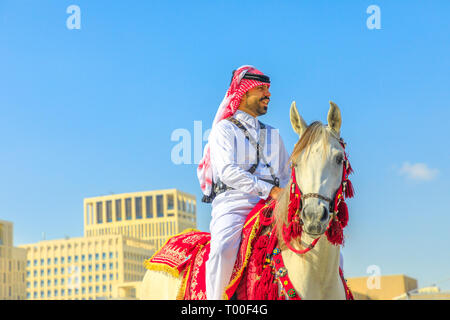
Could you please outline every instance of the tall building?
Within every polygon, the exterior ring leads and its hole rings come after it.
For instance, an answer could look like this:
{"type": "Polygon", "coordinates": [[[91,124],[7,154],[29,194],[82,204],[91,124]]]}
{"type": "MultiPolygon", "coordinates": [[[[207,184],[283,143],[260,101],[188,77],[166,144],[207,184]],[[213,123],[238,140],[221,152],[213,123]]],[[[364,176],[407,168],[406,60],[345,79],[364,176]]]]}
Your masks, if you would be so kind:
{"type": "Polygon", "coordinates": [[[114,234],[121,234],[144,240],[149,240],[154,245],[157,251],[165,242],[168,237],[179,233],[188,228],[196,228],[196,196],[174,189],[162,190],[128,193],[110,195],[88,198],[84,198],[84,237],[98,236],[114,234]]]}
{"type": "Polygon", "coordinates": [[[77,300],[107,299],[112,297],[113,287],[121,283],[141,281],[145,272],[142,262],[154,253],[154,247],[149,242],[121,235],[106,235],[102,236],[74,238],[70,239],[50,240],[21,246],[26,252],[27,259],[26,294],[27,299],[34,300],[60,300],[64,299],[77,300]]]}
{"type": "Polygon", "coordinates": [[[163,190],[118,194],[84,199],[84,237],[68,239],[50,240],[20,246],[26,256],[26,298],[32,300],[89,299],[136,298],[139,294],[139,285],[146,271],[142,263],[166,242],[167,238],[189,228],[196,228],[196,200],[194,196],[175,189],[163,190]]]}
{"type": "Polygon", "coordinates": [[[25,274],[26,250],[19,248],[13,246],[13,223],[8,221],[0,220],[0,300],[22,300],[26,298],[25,281],[26,283],[25,274]]]}

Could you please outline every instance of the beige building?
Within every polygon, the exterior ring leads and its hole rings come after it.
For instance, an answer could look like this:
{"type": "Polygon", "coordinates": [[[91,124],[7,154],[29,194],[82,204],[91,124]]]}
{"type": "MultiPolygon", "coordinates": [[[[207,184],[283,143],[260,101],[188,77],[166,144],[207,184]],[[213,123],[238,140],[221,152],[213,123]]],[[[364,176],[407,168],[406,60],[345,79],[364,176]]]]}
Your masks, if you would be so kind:
{"type": "Polygon", "coordinates": [[[196,200],[194,196],[175,189],[128,193],[88,198],[84,198],[84,237],[68,239],[51,240],[20,246],[26,253],[26,298],[31,300],[40,299],[53,300],[68,299],[72,300],[91,299],[133,299],[139,296],[140,283],[146,271],[142,263],[166,242],[167,238],[189,228],[196,228],[196,200]]]}
{"type": "Polygon", "coordinates": [[[362,300],[390,300],[396,297],[412,290],[417,289],[417,280],[404,275],[385,275],[387,276],[371,277],[362,277],[348,278],[347,283],[354,295],[355,299],[362,300]]]}
{"type": "Polygon", "coordinates": [[[0,220],[0,300],[22,300],[26,298],[25,281],[26,283],[25,274],[26,252],[24,249],[18,248],[13,246],[13,223],[8,221],[0,220]]]}
{"type": "Polygon", "coordinates": [[[122,235],[106,235],[104,236],[42,241],[35,244],[23,245],[22,248],[26,250],[27,259],[26,294],[28,299],[34,300],[38,299],[53,300],[88,300],[113,298],[113,286],[119,283],[141,281],[145,273],[143,261],[154,253],[154,247],[147,241],[140,240],[122,235]]]}
{"type": "Polygon", "coordinates": [[[88,198],[84,199],[84,237],[109,235],[114,234],[121,234],[136,238],[143,240],[148,240],[155,245],[156,251],[164,244],[168,237],[179,233],[188,228],[196,228],[196,196],[174,189],[162,190],[117,194],[88,198]]]}

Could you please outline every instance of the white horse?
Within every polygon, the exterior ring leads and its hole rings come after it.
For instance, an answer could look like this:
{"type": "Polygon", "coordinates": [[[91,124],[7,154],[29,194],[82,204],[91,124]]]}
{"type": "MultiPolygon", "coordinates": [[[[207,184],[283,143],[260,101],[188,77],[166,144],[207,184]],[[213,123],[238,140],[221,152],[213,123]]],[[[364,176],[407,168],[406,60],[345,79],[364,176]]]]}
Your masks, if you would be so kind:
{"type": "MultiPolygon", "coordinates": [[[[282,256],[285,266],[288,271],[290,281],[302,299],[345,299],[346,295],[344,286],[339,274],[340,246],[331,244],[324,235],[333,216],[329,209],[338,189],[341,186],[345,152],[339,140],[341,123],[341,114],[338,106],[331,102],[328,114],[328,125],[323,125],[319,122],[315,122],[308,126],[298,112],[294,101],[291,106],[290,113],[291,125],[300,138],[295,147],[291,159],[292,165],[295,170],[297,184],[303,195],[311,195],[302,200],[302,208],[300,212],[300,219],[303,230],[299,241],[291,241],[289,249],[281,236],[278,237],[282,256]],[[293,248],[297,250],[307,248],[313,241],[320,237],[313,249],[303,254],[299,254],[291,250],[293,248]]],[[[167,273],[160,271],[147,270],[141,285],[141,299],[152,299],[160,300],[175,299],[181,284],[182,273],[178,279],[167,273]]],[[[287,222],[287,216],[292,178],[281,194],[274,212],[276,221],[282,221],[287,222]]],[[[276,233],[281,234],[279,227],[276,233]]]]}

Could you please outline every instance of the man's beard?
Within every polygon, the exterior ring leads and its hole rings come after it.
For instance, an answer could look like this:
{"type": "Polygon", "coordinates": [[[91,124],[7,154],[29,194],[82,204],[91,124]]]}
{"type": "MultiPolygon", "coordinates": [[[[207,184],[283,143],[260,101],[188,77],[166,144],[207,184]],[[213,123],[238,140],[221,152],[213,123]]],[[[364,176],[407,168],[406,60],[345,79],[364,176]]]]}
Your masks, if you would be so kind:
{"type": "MultiPolygon", "coordinates": [[[[259,114],[257,115],[262,115],[266,114],[268,109],[268,105],[263,106],[261,107],[258,103],[258,109],[257,107],[256,112],[259,114]]],[[[262,98],[259,101],[260,104],[263,100],[267,99],[269,103],[270,99],[270,98],[266,96],[262,98]]]]}

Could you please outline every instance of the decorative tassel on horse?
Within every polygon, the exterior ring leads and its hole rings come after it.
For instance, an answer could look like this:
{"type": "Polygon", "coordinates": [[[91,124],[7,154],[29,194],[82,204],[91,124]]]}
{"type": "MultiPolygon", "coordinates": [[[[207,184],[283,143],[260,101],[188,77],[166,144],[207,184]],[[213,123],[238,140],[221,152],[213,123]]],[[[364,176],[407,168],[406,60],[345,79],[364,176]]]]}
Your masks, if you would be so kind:
{"type": "Polygon", "coordinates": [[[295,171],[294,167],[292,167],[292,171],[291,176],[292,181],[290,189],[290,196],[289,194],[290,199],[288,207],[288,221],[290,221],[288,226],[283,225],[282,228],[283,233],[283,237],[289,241],[296,238],[301,237],[302,232],[302,228],[300,216],[301,208],[302,210],[301,203],[301,193],[296,182],[295,171]]]}

